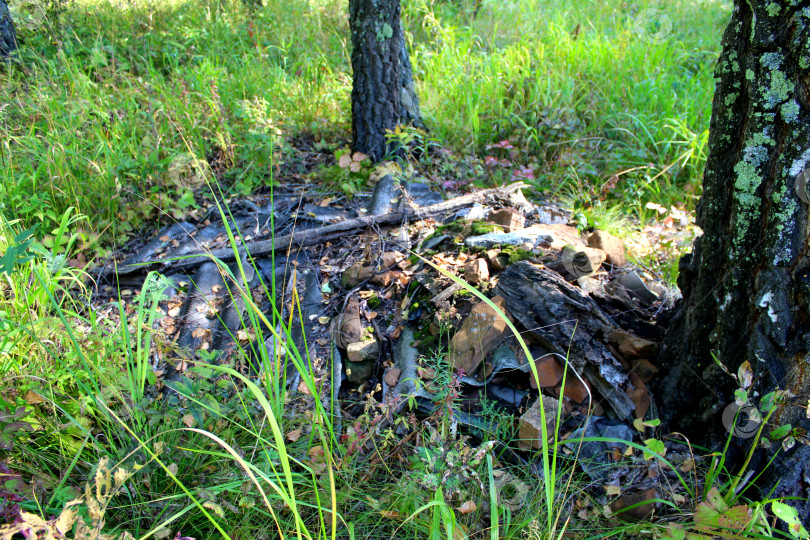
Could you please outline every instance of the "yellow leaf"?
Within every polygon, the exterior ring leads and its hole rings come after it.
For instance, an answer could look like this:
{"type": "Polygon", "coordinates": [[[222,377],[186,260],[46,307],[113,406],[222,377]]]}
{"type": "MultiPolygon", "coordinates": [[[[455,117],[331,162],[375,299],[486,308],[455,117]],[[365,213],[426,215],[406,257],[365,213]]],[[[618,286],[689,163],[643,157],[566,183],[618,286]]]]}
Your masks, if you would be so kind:
{"type": "Polygon", "coordinates": [[[203,507],[204,507],[214,511],[217,515],[217,516],[221,518],[225,515],[223,510],[220,505],[217,504],[212,501],[206,501],[202,503],[203,507]]]}
{"type": "Polygon", "coordinates": [[[183,416],[182,421],[187,427],[192,428],[193,428],[195,424],[195,420],[193,416],[190,414],[185,414],[187,415],[183,416]]]}

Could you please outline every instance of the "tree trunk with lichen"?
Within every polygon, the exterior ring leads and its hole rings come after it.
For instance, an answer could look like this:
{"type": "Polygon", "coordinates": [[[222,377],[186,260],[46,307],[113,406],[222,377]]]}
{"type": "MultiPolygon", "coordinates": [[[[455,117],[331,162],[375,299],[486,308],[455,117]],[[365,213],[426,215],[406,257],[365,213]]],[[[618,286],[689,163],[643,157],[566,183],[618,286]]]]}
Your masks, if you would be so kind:
{"type": "MultiPolygon", "coordinates": [[[[807,410],[810,393],[810,230],[807,182],[810,172],[810,1],[735,0],[733,15],[723,38],[723,50],[716,68],[716,84],[703,195],[697,207],[697,222],[704,234],[695,241],[693,252],[681,259],[679,285],[684,295],[668,331],[660,362],[665,375],[657,389],[662,416],[668,419],[671,428],[693,436],[695,441],[724,440],[736,382],[715,363],[712,355],[733,374],[747,361],[755,378],[748,397],[756,407],[757,397],[777,389],[787,390],[794,396],[779,406],[769,423],[810,429],[807,410]]],[[[785,474],[775,495],[806,495],[810,485],[810,446],[800,443],[781,453],[765,475],[774,482],[785,474]]],[[[743,449],[756,433],[737,430],[735,440],[743,449]]],[[[795,501],[809,510],[806,502],[795,501]]]]}
{"type": "Polygon", "coordinates": [[[350,25],[353,49],[351,57],[353,73],[352,110],[353,150],[365,153],[375,162],[398,149],[386,141],[386,130],[392,130],[398,125],[421,125],[421,117],[413,80],[411,67],[400,23],[400,0],[350,0],[350,25]]]}
{"type": "Polygon", "coordinates": [[[16,33],[14,24],[10,14],[6,0],[0,0],[0,59],[8,58],[17,48],[16,33]]]}

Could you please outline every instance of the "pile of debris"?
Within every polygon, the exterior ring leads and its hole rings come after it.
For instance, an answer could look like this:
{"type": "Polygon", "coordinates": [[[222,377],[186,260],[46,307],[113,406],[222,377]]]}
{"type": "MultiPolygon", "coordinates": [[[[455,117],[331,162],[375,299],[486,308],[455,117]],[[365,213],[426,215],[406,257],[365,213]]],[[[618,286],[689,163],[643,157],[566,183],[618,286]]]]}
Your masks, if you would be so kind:
{"type": "MultiPolygon", "coordinates": [[[[137,294],[149,270],[158,270],[171,283],[160,306],[164,316],[155,323],[175,345],[176,357],[164,355],[153,366],[167,384],[183,375],[183,363],[191,358],[234,363],[247,374],[263,370],[261,348],[272,358],[306,358],[306,367],[335,395],[372,393],[392,413],[413,400],[426,412],[433,410],[450,378],[461,388],[453,419],[484,439],[492,427],[481,413],[484,402],[514,416],[520,441],[505,457],[529,468],[544,433],[539,407],[545,407],[546,433],[558,432],[571,441],[564,451],[577,457],[597,487],[622,486],[614,510],[665,496],[660,488],[672,475],[625,442],[643,444],[646,418],[655,418],[648,384],[657,372],[655,364],[662,333],[658,317],[674,304],[676,292],[627,266],[623,241],[602,230],[583,237],[556,205],[531,203],[523,196],[521,183],[444,199],[426,183],[403,181],[387,175],[378,181],[368,203],[307,195],[305,189],[276,190],[272,196],[231,202],[228,221],[211,216],[198,224],[176,223],[131,250],[125,260],[101,269],[99,300],[137,294]],[[257,330],[245,314],[250,299],[275,325],[274,332],[257,330]],[[581,436],[607,438],[616,442],[581,442],[581,436]],[[235,294],[236,286],[249,294],[235,294]],[[556,425],[559,407],[562,424],[556,425]]],[[[299,388],[299,371],[288,361],[286,377],[292,392],[299,388]]],[[[658,502],[634,507],[636,517],[644,517],[658,502]]],[[[669,451],[674,462],[689,463],[688,454],[669,451]]]]}

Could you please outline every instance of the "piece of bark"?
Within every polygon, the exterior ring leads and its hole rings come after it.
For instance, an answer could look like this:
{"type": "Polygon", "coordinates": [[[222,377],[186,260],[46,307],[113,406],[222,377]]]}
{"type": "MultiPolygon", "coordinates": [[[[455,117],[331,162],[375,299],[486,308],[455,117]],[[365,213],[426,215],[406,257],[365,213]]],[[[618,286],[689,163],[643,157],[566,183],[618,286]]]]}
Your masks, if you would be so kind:
{"type": "Polygon", "coordinates": [[[502,275],[494,291],[505,299],[507,309],[527,331],[524,335],[551,353],[556,353],[568,358],[570,364],[610,405],[621,419],[629,418],[635,408],[625,392],[628,378],[621,364],[613,355],[603,340],[618,326],[589,296],[578,287],[569,283],[555,272],[541,268],[526,261],[522,261],[509,266],[502,275]]]}

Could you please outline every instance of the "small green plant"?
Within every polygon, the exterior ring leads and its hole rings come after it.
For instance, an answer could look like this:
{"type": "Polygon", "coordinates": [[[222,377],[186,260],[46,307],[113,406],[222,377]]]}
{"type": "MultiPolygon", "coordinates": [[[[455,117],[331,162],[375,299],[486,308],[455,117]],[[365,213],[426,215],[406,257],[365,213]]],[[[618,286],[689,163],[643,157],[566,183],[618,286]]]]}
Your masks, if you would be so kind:
{"type": "Polygon", "coordinates": [[[354,195],[368,184],[370,174],[372,171],[370,161],[367,155],[360,152],[353,152],[348,148],[343,148],[334,152],[334,157],[338,164],[323,169],[316,174],[327,183],[337,186],[344,192],[349,195],[354,195]]]}
{"type": "Polygon", "coordinates": [[[494,439],[506,442],[514,441],[518,434],[518,425],[515,421],[514,415],[504,411],[502,407],[498,405],[495,400],[486,398],[482,392],[480,400],[480,415],[484,424],[490,428],[488,435],[494,439]]]}
{"type": "Polygon", "coordinates": [[[410,165],[416,166],[421,158],[427,157],[429,147],[438,145],[435,139],[431,138],[425,130],[411,125],[398,125],[392,130],[387,130],[385,136],[388,147],[392,149],[394,154],[403,153],[405,158],[410,165]]]}

